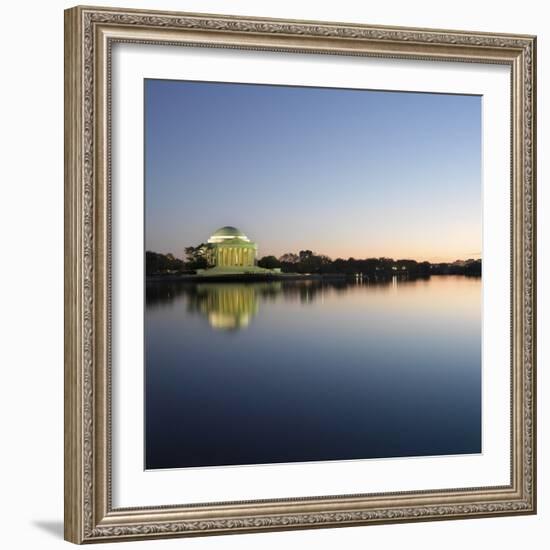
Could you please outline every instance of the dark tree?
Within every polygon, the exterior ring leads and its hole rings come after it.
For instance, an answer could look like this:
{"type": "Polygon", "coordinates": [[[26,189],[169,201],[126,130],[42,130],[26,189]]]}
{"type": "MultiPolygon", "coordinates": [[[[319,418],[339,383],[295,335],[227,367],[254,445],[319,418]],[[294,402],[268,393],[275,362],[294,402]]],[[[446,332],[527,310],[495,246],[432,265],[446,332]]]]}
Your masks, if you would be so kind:
{"type": "Polygon", "coordinates": [[[473,260],[471,261],[467,261],[464,271],[464,274],[468,276],[481,276],[482,272],[482,269],[481,260],[473,260]]]}
{"type": "Polygon", "coordinates": [[[183,261],[175,257],[170,253],[166,255],[149,251],[146,251],[145,263],[146,275],[152,275],[166,273],[183,272],[185,269],[185,265],[183,261]]]}
{"type": "Polygon", "coordinates": [[[188,268],[193,270],[200,269],[205,269],[207,265],[206,253],[208,245],[202,242],[201,244],[195,247],[191,246],[185,248],[186,260],[187,260],[186,264],[188,268]]]}
{"type": "Polygon", "coordinates": [[[297,263],[301,260],[300,259],[298,255],[294,253],[285,253],[279,258],[279,262],[284,263],[293,264],[297,263]]]}
{"type": "Polygon", "coordinates": [[[281,267],[281,263],[275,256],[269,255],[271,256],[265,256],[258,260],[258,266],[263,268],[270,269],[279,268],[281,267]]]}
{"type": "Polygon", "coordinates": [[[311,250],[301,250],[299,253],[299,261],[302,262],[306,261],[311,258],[314,254],[311,250]]]}

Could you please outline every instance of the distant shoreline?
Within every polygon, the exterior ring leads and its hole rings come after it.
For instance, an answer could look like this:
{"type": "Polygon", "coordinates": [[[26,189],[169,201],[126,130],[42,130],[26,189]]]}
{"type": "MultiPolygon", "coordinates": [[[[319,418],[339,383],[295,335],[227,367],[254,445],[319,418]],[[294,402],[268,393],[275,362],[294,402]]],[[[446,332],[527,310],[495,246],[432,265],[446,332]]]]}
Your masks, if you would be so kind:
{"type": "Polygon", "coordinates": [[[276,273],[272,274],[232,274],[213,276],[206,276],[198,274],[172,274],[150,275],[146,275],[146,283],[179,282],[251,282],[268,281],[272,282],[281,281],[310,280],[315,280],[319,281],[328,280],[362,280],[365,282],[383,282],[391,280],[394,276],[404,280],[417,280],[428,279],[432,276],[436,277],[445,276],[460,276],[476,278],[481,278],[481,275],[473,274],[439,273],[422,276],[413,276],[409,277],[405,274],[398,274],[385,277],[374,278],[367,275],[357,276],[351,274],[343,273],[311,274],[289,273],[276,273]]]}
{"type": "Polygon", "coordinates": [[[266,255],[249,265],[217,265],[208,260],[202,248],[204,244],[186,249],[187,261],[179,259],[170,254],[161,254],[146,250],[145,273],[150,280],[168,280],[160,277],[170,277],[179,280],[280,280],[293,278],[300,279],[352,279],[357,278],[369,281],[379,281],[391,280],[395,275],[399,278],[420,278],[435,275],[444,275],[448,274],[478,276],[482,271],[482,261],[471,258],[464,260],[456,260],[450,263],[431,263],[427,261],[419,262],[411,259],[373,258],[360,259],[350,258],[346,259],[338,258],[334,260],[324,255],[307,250],[301,250],[298,254],[288,253],[278,258],[266,255]]]}
{"type": "Polygon", "coordinates": [[[326,275],[316,274],[280,273],[267,274],[259,273],[246,274],[245,272],[240,274],[211,275],[191,274],[173,274],[151,275],[146,275],[146,282],[226,282],[239,281],[237,282],[258,281],[302,280],[341,279],[345,279],[349,277],[345,274],[330,274],[326,275]]]}

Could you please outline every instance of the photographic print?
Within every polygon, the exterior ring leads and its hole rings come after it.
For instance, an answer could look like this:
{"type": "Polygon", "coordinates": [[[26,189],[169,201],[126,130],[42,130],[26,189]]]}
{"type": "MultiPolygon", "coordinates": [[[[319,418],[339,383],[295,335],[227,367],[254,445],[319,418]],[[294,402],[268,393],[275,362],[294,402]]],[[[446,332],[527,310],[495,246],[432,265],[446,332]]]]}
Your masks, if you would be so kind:
{"type": "Polygon", "coordinates": [[[482,259],[481,96],[473,95],[146,79],[145,90],[145,468],[149,470],[201,467],[478,454],[482,452],[481,351],[482,259]]]}
{"type": "Polygon", "coordinates": [[[65,11],[65,286],[64,405],[65,539],[77,543],[106,542],[536,514],[536,36],[527,35],[78,6],[65,11]]]}

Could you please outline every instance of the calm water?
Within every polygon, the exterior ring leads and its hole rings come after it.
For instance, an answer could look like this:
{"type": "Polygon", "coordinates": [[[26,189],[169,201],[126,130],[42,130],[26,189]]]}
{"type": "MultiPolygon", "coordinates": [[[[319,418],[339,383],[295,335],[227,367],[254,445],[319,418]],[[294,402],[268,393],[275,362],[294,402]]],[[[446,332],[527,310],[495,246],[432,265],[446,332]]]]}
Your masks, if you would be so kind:
{"type": "Polygon", "coordinates": [[[459,276],[436,276],[426,280],[396,281],[377,285],[307,281],[256,283],[157,283],[147,285],[146,314],[146,468],[161,468],[476,453],[481,452],[481,279],[459,276]]]}

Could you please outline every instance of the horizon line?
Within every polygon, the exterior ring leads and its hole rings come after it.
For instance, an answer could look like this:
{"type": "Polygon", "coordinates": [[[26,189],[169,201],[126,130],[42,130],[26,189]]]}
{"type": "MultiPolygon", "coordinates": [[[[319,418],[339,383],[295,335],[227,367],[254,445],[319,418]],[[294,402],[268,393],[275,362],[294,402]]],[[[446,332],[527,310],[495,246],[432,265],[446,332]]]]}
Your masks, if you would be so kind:
{"type": "MultiPolygon", "coordinates": [[[[481,257],[477,258],[471,256],[481,256],[481,252],[474,253],[470,253],[465,257],[454,257],[454,259],[446,260],[436,260],[437,256],[430,257],[430,259],[417,259],[412,257],[370,256],[361,257],[349,256],[346,258],[339,256],[334,257],[334,258],[322,253],[311,251],[314,256],[323,256],[327,258],[332,262],[339,260],[347,261],[352,260],[358,261],[373,260],[389,260],[397,262],[400,261],[414,261],[418,263],[426,262],[435,264],[440,263],[450,263],[471,260],[477,261],[482,259],[481,257]]],[[[265,254],[257,258],[260,259],[271,256],[279,260],[279,258],[287,254],[292,254],[299,255],[299,253],[291,252],[286,252],[278,256],[274,254],[265,254]]],[[[171,255],[177,259],[183,259],[178,257],[172,252],[159,252],[145,248],[145,252],[155,253],[153,254],[171,255]]],[[[306,251],[311,249],[302,249],[306,251]]]]}

